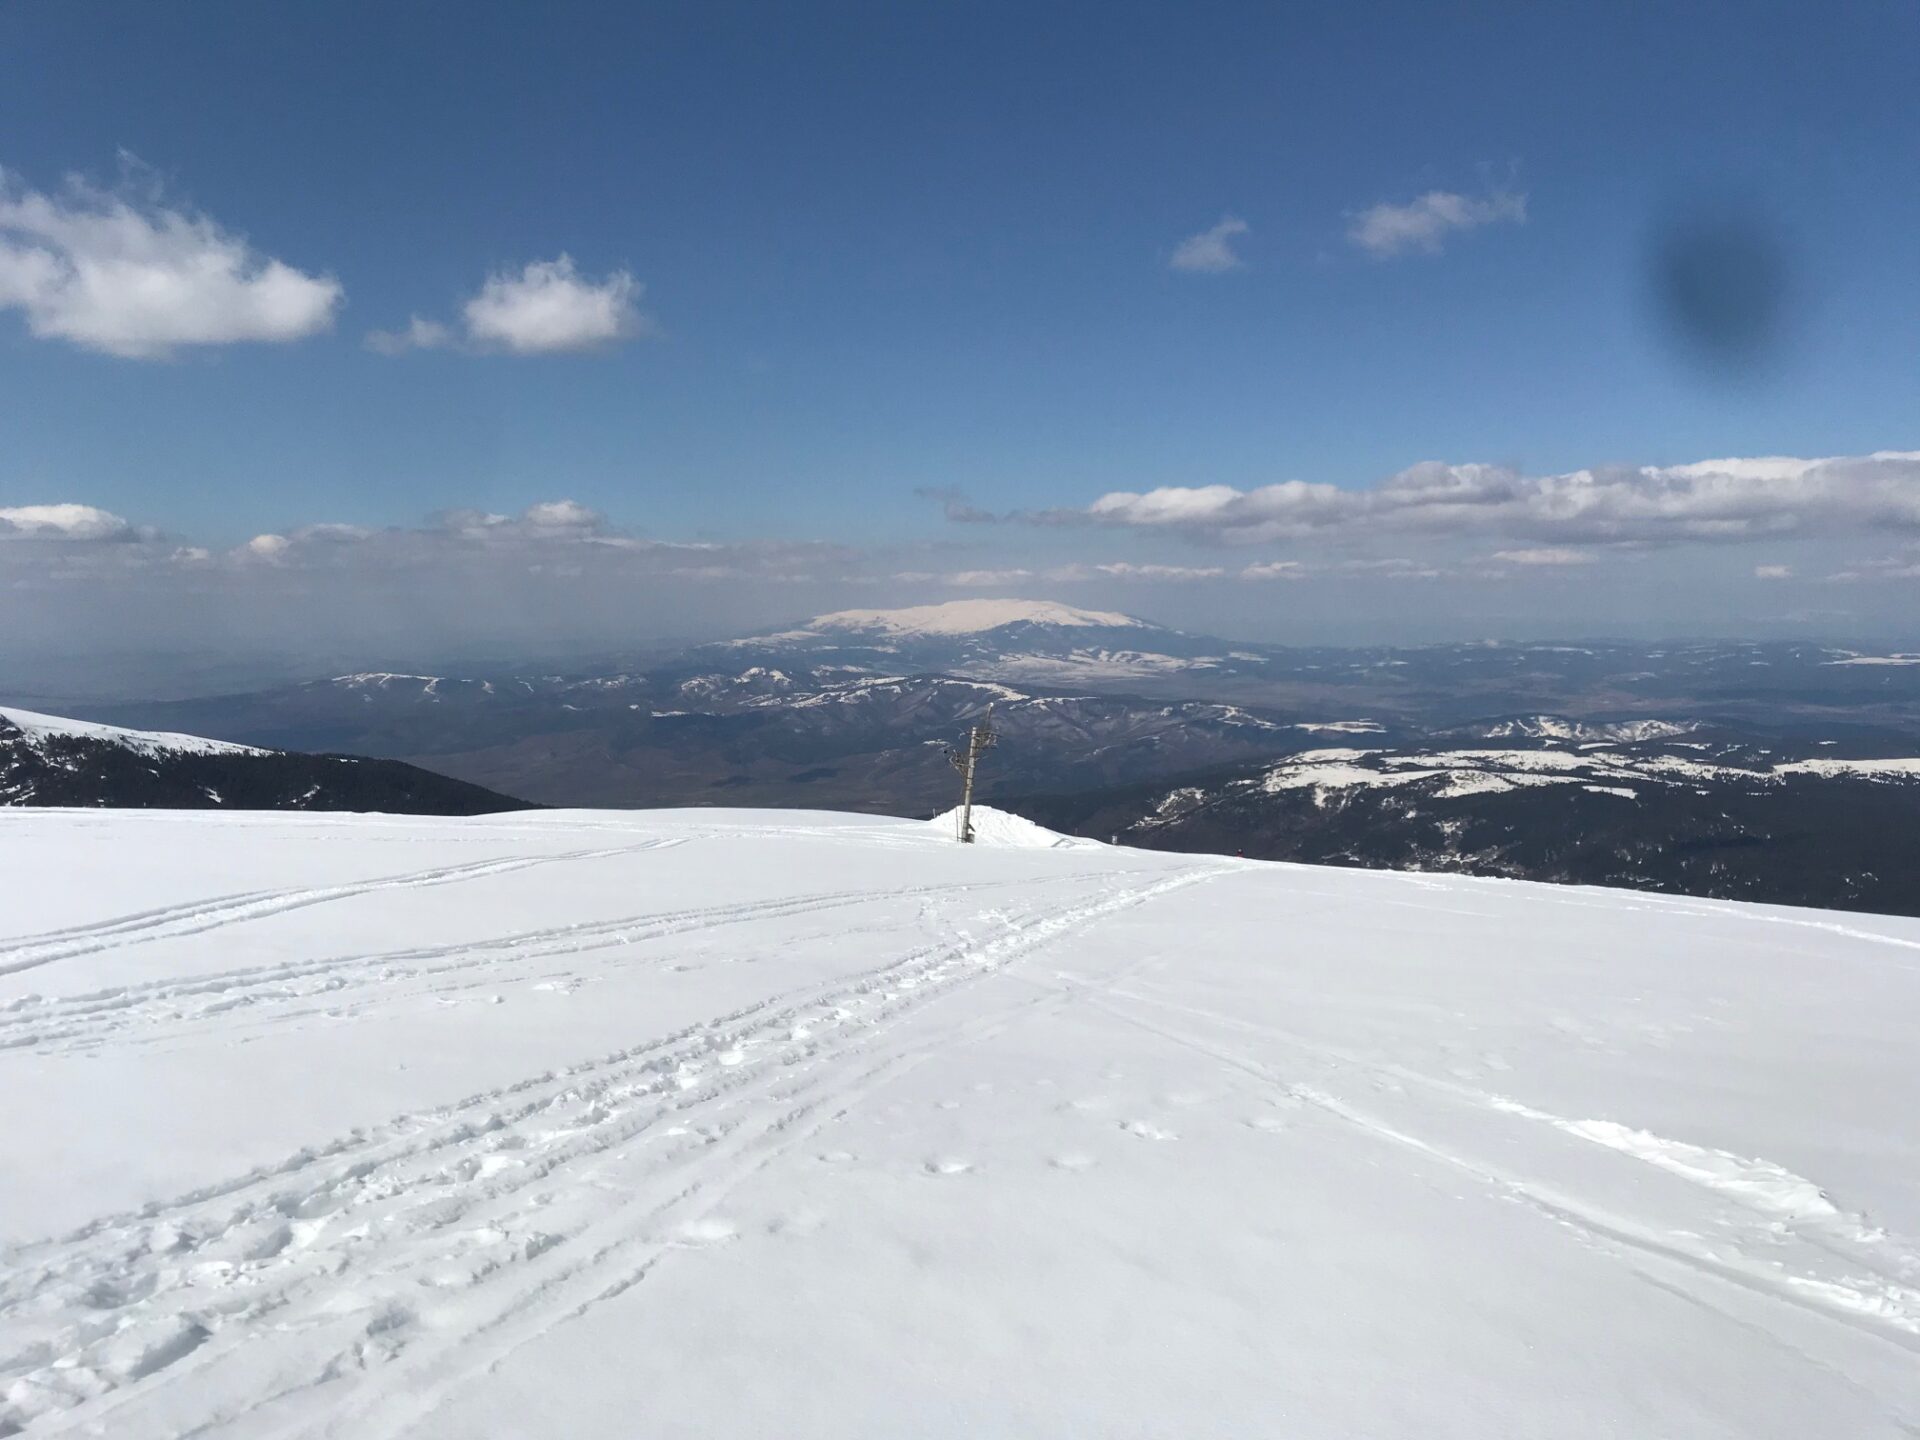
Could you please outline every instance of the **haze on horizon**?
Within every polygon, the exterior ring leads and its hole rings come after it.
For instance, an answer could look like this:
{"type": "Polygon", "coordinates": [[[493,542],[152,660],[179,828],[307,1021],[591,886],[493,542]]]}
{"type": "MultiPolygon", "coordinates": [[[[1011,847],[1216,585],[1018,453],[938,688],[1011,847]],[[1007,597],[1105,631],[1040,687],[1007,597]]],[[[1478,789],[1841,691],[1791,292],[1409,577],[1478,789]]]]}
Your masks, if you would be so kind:
{"type": "Polygon", "coordinates": [[[359,4],[270,13],[222,2],[180,10],[25,3],[0,10],[0,659],[15,691],[133,687],[175,663],[203,675],[477,657],[560,658],[762,630],[825,611],[1011,595],[1118,611],[1225,638],[1307,644],[1698,635],[1920,644],[1920,268],[1914,9],[1710,4],[1672,13],[1510,5],[1277,14],[1268,7],[771,6],[465,7],[458,14],[359,4]]]}

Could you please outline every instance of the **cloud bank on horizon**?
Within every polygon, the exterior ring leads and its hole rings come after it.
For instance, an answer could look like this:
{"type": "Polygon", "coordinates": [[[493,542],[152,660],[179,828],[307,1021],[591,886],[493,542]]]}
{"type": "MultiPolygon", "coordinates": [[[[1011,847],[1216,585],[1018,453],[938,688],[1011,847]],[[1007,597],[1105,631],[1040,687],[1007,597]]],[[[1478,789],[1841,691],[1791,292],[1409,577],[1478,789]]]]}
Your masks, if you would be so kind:
{"type": "Polygon", "coordinates": [[[988,516],[951,491],[927,492],[968,535],[963,543],[864,546],[815,538],[663,539],[640,533],[570,498],[535,503],[516,514],[456,508],[409,527],[316,520],[221,548],[75,500],[0,507],[0,577],[17,593],[89,586],[104,596],[142,576],[196,588],[308,590],[376,575],[390,586],[454,600],[461,592],[527,574],[555,593],[647,585],[754,590],[918,597],[955,591],[1157,587],[1326,582],[1348,586],[1433,581],[1590,583],[1603,598],[1622,566],[1727,551],[1766,553],[1741,563],[1748,582],[1898,582],[1920,577],[1920,452],[1880,452],[1860,457],[1722,459],[1668,467],[1609,467],[1536,477],[1489,465],[1418,464],[1367,490],[1291,480],[1246,491],[1222,484],[1107,493],[1076,509],[988,516]],[[1137,555],[1101,553],[1113,536],[1163,547],[1137,555]],[[1019,543],[1034,535],[1052,543],[1037,557],[1019,543]],[[1821,545],[1813,565],[1791,550],[1821,545]]]}
{"type": "Polygon", "coordinates": [[[1016,518],[1035,523],[1083,523],[1168,531],[1228,544],[1255,544],[1356,530],[1527,538],[1588,545],[1707,543],[1893,530],[1920,531],[1920,452],[1883,451],[1864,456],[1811,459],[1776,457],[1717,459],[1669,467],[1602,467],[1534,477],[1494,465],[1426,462],[1401,471],[1376,488],[1361,491],[1294,479],[1245,491],[1224,485],[1162,487],[1144,493],[1109,491],[1081,509],[1020,514],[1016,518]]]}
{"type": "Polygon", "coordinates": [[[1725,635],[1913,643],[1920,564],[1920,452],[1814,459],[1770,457],[1529,476],[1490,465],[1419,464],[1367,490],[1296,481],[1244,490],[1222,484],[1103,494],[1074,509],[992,516],[950,489],[926,492],[948,515],[947,539],[883,543],[751,534],[732,538],[658,536],[570,497],[535,502],[516,511],[456,507],[404,526],[319,518],[223,544],[180,532],[157,514],[124,516],[99,505],[50,497],[0,508],[0,588],[8,607],[0,653],[21,675],[59,674],[108,685],[140,654],[148,684],[159,654],[236,653],[318,664],[611,654],[647,643],[762,631],[806,614],[981,596],[1054,599],[1128,612],[1198,632],[1295,643],[1725,635]]]}

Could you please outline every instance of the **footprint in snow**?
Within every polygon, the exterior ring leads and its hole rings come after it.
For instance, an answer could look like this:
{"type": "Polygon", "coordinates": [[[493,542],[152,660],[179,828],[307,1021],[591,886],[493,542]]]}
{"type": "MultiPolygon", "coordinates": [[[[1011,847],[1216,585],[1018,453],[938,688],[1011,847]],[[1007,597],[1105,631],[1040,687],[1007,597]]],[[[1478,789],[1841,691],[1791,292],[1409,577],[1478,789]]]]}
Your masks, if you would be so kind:
{"type": "Polygon", "coordinates": [[[1075,1151],[1058,1154],[1051,1157],[1050,1163],[1054,1168],[1075,1173],[1087,1171],[1095,1167],[1097,1160],[1090,1154],[1075,1151]]]}
{"type": "Polygon", "coordinates": [[[777,1217],[767,1223],[765,1229],[767,1234],[777,1236],[805,1237],[814,1234],[826,1224],[827,1217],[823,1211],[804,1209],[791,1214],[777,1217]]]}
{"type": "Polygon", "coordinates": [[[683,1223],[676,1229],[676,1237],[682,1244],[699,1247],[725,1243],[737,1237],[737,1228],[733,1222],[717,1216],[704,1216],[683,1223]]]}
{"type": "Polygon", "coordinates": [[[1170,1141],[1179,1139],[1177,1134],[1147,1121],[1136,1120],[1122,1123],[1121,1129],[1140,1138],[1156,1141],[1170,1141]]]}
{"type": "Polygon", "coordinates": [[[924,1162],[923,1167],[925,1173],[935,1176],[951,1176],[967,1173],[973,1169],[972,1161],[957,1157],[948,1156],[932,1158],[924,1162]]]}

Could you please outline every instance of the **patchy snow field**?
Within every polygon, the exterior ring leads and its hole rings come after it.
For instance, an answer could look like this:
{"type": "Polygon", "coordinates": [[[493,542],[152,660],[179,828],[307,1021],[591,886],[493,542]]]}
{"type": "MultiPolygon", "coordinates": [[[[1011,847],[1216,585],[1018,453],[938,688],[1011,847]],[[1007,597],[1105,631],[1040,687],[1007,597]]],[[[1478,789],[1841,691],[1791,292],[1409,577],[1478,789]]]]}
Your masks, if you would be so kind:
{"type": "Polygon", "coordinates": [[[0,1154],[0,1433],[143,1437],[848,1436],[1733,1437],[1912,1436],[1920,1412],[1920,923],[1467,879],[1324,870],[1106,848],[956,845],[934,824],[791,812],[550,813],[465,820],[147,812],[0,811],[0,1154]]]}

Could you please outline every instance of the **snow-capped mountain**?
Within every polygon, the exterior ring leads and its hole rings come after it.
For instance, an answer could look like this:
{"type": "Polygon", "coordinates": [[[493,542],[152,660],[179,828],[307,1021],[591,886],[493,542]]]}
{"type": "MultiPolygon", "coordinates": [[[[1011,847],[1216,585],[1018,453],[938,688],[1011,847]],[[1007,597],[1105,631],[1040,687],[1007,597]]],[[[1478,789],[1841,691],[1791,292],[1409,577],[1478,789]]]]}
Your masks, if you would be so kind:
{"type": "Polygon", "coordinates": [[[1284,866],[1072,842],[987,814],[970,848],[947,825],[807,811],[525,813],[470,819],[0,810],[0,1094],[8,1097],[0,1195],[0,1434],[162,1439],[793,1437],[1140,1435],[1463,1440],[1504,1436],[1901,1440],[1920,1396],[1920,922],[1437,876],[1284,866]]]}
{"type": "Polygon", "coordinates": [[[1083,609],[1053,602],[1012,599],[975,599],[896,609],[848,610],[819,616],[787,630],[727,642],[703,652],[753,656],[767,663],[826,660],[868,668],[942,671],[1013,682],[1100,685],[1234,666],[1222,641],[1195,637],[1126,614],[1083,609]]]}
{"type": "Polygon", "coordinates": [[[1160,626],[1122,613],[1094,611],[1052,602],[1009,599],[970,599],[923,606],[888,609],[845,610],[816,617],[791,634],[877,634],[900,638],[983,634],[1023,627],[1080,630],[1164,630],[1160,626]]]}
{"type": "Polygon", "coordinates": [[[433,814],[471,814],[524,807],[523,803],[470,784],[395,761],[336,755],[306,755],[225,742],[182,733],[135,730],[5,708],[0,710],[0,805],[333,810],[372,810],[433,814]]]}

